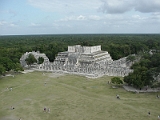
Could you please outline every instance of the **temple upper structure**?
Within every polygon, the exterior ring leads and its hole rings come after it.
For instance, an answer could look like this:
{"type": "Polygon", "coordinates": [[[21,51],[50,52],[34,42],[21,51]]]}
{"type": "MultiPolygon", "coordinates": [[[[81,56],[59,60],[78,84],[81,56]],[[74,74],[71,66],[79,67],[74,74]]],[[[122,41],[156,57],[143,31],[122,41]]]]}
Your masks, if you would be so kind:
{"type": "Polygon", "coordinates": [[[62,52],[58,53],[57,57],[55,58],[54,65],[60,65],[58,64],[65,66],[71,66],[71,65],[75,67],[86,65],[86,64],[89,65],[97,63],[101,64],[108,63],[112,63],[113,61],[110,55],[107,51],[101,51],[101,47],[100,45],[91,47],[85,46],[83,47],[79,45],[74,45],[76,46],[68,46],[68,51],[64,52],[62,52]]]}
{"type": "MultiPolygon", "coordinates": [[[[126,60],[126,57],[115,61],[114,62],[110,55],[107,51],[102,51],[101,49],[101,45],[93,46],[86,46],[76,45],[74,46],[68,46],[68,51],[63,52],[59,52],[55,59],[53,63],[48,61],[49,59],[46,58],[46,56],[43,58],[47,59],[42,63],[44,64],[37,65],[37,68],[41,70],[56,71],[60,71],[68,73],[72,73],[88,76],[95,77],[104,76],[102,75],[117,76],[123,76],[121,77],[128,75],[128,74],[133,71],[129,68],[128,63],[126,60]]],[[[24,61],[24,59],[26,55],[25,54],[21,57],[21,61],[24,61]]]]}

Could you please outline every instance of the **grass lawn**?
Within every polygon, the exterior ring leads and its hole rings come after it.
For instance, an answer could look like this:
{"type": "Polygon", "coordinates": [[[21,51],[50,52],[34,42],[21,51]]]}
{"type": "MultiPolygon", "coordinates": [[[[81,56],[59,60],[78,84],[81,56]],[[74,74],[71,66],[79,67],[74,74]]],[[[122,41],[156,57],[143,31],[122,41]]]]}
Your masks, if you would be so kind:
{"type": "Polygon", "coordinates": [[[143,93],[137,94],[126,91],[122,88],[113,89],[110,84],[107,84],[111,77],[105,76],[95,79],[90,79],[82,76],[70,75],[64,75],[60,76],[53,73],[47,73],[43,74],[43,72],[31,72],[33,73],[21,74],[17,75],[14,77],[8,77],[0,78],[0,120],[19,120],[20,116],[24,120],[157,120],[157,118],[160,113],[160,99],[156,99],[156,95],[160,93],[143,93]],[[43,107],[50,108],[50,113],[43,111],[43,107]],[[119,94],[121,99],[120,100],[116,99],[116,94],[119,94]],[[148,116],[148,111],[152,112],[150,116],[148,116]],[[12,91],[6,88],[13,87],[12,91]],[[11,110],[11,106],[16,108],[11,110]]]}

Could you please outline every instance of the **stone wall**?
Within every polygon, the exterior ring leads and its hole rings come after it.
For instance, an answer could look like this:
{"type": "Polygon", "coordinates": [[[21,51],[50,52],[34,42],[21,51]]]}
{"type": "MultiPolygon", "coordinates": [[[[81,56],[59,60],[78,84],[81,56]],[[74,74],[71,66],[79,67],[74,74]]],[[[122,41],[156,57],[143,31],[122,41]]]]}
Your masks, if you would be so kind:
{"type": "Polygon", "coordinates": [[[20,61],[21,66],[23,67],[27,67],[28,66],[25,60],[27,57],[28,59],[29,54],[35,55],[34,56],[37,61],[38,61],[39,56],[40,57],[44,58],[44,63],[48,63],[49,61],[48,57],[43,53],[40,53],[38,50],[37,52],[33,51],[31,52],[27,52],[21,56],[20,61]]]}
{"type": "Polygon", "coordinates": [[[77,52],[82,53],[83,51],[82,47],[80,45],[77,45],[73,46],[68,46],[68,52],[77,52]]]}
{"type": "Polygon", "coordinates": [[[101,51],[101,45],[95,46],[83,46],[83,47],[79,45],[74,45],[76,46],[68,46],[68,52],[77,52],[86,54],[95,53],[93,52],[101,51]]]}
{"type": "Polygon", "coordinates": [[[102,65],[95,63],[97,64],[87,64],[87,63],[82,65],[78,67],[74,66],[73,64],[64,66],[64,64],[62,63],[55,64],[51,63],[44,63],[46,64],[42,64],[39,68],[40,69],[51,71],[62,71],[70,73],[82,74],[89,75],[91,74],[97,76],[101,76],[105,75],[112,76],[123,76],[121,77],[127,76],[130,72],[134,72],[130,69],[125,67],[117,67],[112,65],[108,65],[106,64],[102,65]]]}
{"type": "Polygon", "coordinates": [[[93,47],[87,46],[83,46],[83,50],[84,52],[82,53],[86,54],[95,53],[93,52],[101,51],[101,46],[99,45],[97,46],[91,46],[93,47]]]}
{"type": "Polygon", "coordinates": [[[75,52],[75,47],[73,46],[68,46],[68,52],[75,52]]]}
{"type": "Polygon", "coordinates": [[[91,53],[99,51],[101,51],[101,46],[99,45],[97,46],[95,46],[91,47],[91,53]]]}

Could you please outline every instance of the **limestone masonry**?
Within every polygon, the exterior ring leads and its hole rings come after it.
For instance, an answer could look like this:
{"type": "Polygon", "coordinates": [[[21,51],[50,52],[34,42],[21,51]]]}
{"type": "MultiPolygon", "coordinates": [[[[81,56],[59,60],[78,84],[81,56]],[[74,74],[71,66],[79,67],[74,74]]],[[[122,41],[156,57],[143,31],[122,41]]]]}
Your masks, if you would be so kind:
{"type": "Polygon", "coordinates": [[[127,62],[125,57],[118,60],[113,61],[110,55],[107,51],[102,51],[101,49],[101,45],[95,46],[84,46],[77,45],[73,46],[68,46],[68,51],[63,52],[59,52],[55,59],[53,63],[51,62],[49,62],[49,60],[46,55],[38,52],[28,52],[23,55],[20,60],[21,65],[24,67],[28,66],[27,65],[25,61],[29,54],[33,54],[37,60],[39,56],[44,58],[44,62],[42,64],[38,65],[36,65],[36,68],[40,70],[51,71],[57,72],[61,71],[62,72],[75,74],[84,75],[90,77],[99,77],[104,75],[113,76],[121,76],[123,77],[127,75],[132,71],[130,68],[131,63],[127,62]]]}

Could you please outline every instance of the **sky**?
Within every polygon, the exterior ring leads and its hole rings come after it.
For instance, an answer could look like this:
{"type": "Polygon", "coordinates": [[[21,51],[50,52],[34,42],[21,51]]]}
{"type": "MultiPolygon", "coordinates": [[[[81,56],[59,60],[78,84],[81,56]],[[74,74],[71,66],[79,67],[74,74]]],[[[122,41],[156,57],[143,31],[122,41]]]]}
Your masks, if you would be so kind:
{"type": "Polygon", "coordinates": [[[139,33],[160,33],[160,0],[0,0],[0,35],[18,35],[41,34],[102,34],[139,33]]]}

